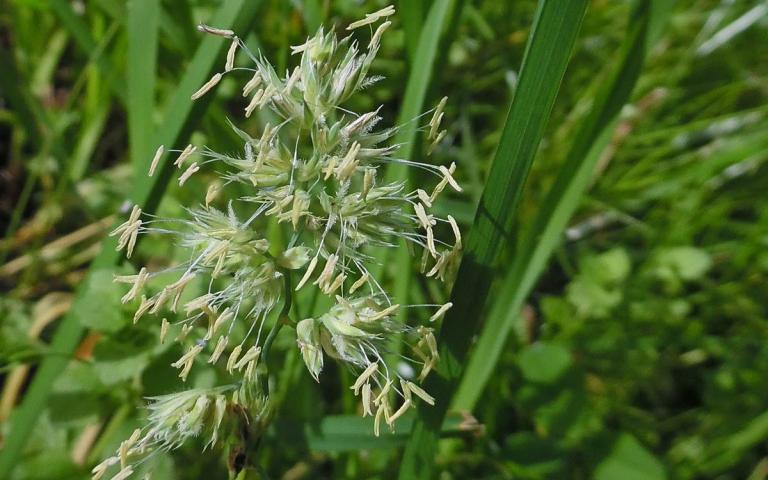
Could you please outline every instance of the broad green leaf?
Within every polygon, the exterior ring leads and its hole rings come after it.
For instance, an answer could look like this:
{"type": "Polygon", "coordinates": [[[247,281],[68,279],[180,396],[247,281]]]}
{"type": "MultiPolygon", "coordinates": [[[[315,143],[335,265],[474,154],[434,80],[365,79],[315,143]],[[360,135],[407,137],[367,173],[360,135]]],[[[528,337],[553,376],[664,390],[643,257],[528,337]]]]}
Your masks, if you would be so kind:
{"type": "Polygon", "coordinates": [[[554,383],[565,373],[571,364],[570,351],[559,345],[541,342],[537,342],[522,351],[518,359],[518,364],[525,378],[530,381],[541,383],[554,383]]]}
{"type": "Polygon", "coordinates": [[[155,0],[130,0],[127,7],[127,29],[128,37],[127,70],[128,116],[130,156],[136,178],[146,173],[137,167],[144,165],[142,159],[151,154],[154,127],[153,120],[156,63],[158,47],[158,30],[160,11],[160,3],[155,0]]]}
{"type": "Polygon", "coordinates": [[[110,268],[93,269],[82,287],[90,291],[89,301],[81,303],[79,320],[82,326],[102,332],[115,332],[126,326],[130,320],[122,310],[120,300],[124,290],[121,285],[113,282],[113,276],[114,270],[110,268]]]}
{"type": "Polygon", "coordinates": [[[609,456],[599,464],[594,474],[595,480],[613,480],[617,479],[628,480],[663,480],[667,478],[665,468],[654,455],[650,452],[632,436],[628,434],[623,434],[619,438],[609,456]]]}
{"type": "Polygon", "coordinates": [[[707,252],[692,246],[668,247],[656,253],[655,260],[657,270],[660,275],[662,270],[668,275],[679,276],[680,279],[688,281],[699,279],[709,270],[712,265],[712,260],[707,252]]]}

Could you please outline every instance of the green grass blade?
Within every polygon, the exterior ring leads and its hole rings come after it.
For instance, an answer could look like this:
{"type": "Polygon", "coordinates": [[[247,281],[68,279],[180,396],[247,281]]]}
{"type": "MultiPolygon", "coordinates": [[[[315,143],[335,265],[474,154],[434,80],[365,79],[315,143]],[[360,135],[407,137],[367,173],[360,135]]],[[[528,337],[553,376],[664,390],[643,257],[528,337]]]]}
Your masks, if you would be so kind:
{"type": "Polygon", "coordinates": [[[46,111],[42,108],[28,89],[22,87],[28,83],[22,77],[17,67],[12,51],[0,46],[0,69],[3,73],[0,77],[0,92],[13,108],[14,114],[32,142],[40,142],[44,136],[52,127],[46,111]]]}
{"type": "Polygon", "coordinates": [[[458,392],[454,400],[454,408],[472,409],[482,393],[504,347],[508,334],[517,320],[522,306],[553,251],[561,241],[562,234],[592,178],[592,173],[604,147],[611,138],[617,115],[628,100],[637,80],[645,57],[648,33],[652,29],[651,18],[656,22],[663,22],[664,16],[652,16],[661,3],[642,0],[631,16],[628,31],[617,63],[611,75],[596,95],[593,108],[580,127],[562,168],[539,211],[532,227],[526,235],[499,292],[498,300],[494,305],[475,347],[475,352],[482,352],[471,357],[458,392]]]}
{"type": "Polygon", "coordinates": [[[109,84],[113,92],[125,106],[127,99],[125,86],[109,59],[102,55],[102,49],[92,36],[88,27],[85,23],[74,11],[71,5],[63,0],[48,0],[48,5],[61,23],[72,36],[82,51],[89,55],[95,62],[97,66],[105,77],[105,81],[109,84]]]}
{"type": "MultiPolygon", "coordinates": [[[[121,261],[122,254],[114,250],[115,242],[113,238],[107,238],[102,243],[101,251],[91,266],[88,277],[77,291],[76,298],[70,310],[62,320],[54,335],[50,348],[56,355],[48,356],[42,361],[22,402],[11,417],[9,433],[0,452],[0,478],[7,478],[19,460],[30,433],[47,404],[53,383],[67,365],[84,332],[79,318],[91,303],[104,301],[96,297],[88,287],[91,282],[112,271],[115,265],[121,261]]],[[[207,96],[196,102],[190,102],[190,95],[206,81],[214,70],[220,70],[221,52],[227,45],[220,38],[206,37],[197,50],[169,105],[162,129],[155,138],[157,144],[173,145],[186,140],[212,97],[207,96]]],[[[131,200],[143,205],[145,212],[153,213],[170,178],[172,164],[166,161],[161,173],[150,178],[145,176],[136,179],[131,200]]],[[[210,21],[214,25],[232,25],[235,31],[246,32],[255,18],[259,2],[248,0],[225,2],[210,21]]],[[[145,169],[151,159],[146,159],[144,163],[145,169]]]]}
{"type": "Polygon", "coordinates": [[[156,0],[133,0],[127,6],[127,32],[128,36],[127,67],[128,119],[129,142],[131,163],[134,167],[134,177],[138,178],[143,172],[137,171],[142,159],[148,155],[152,149],[150,142],[152,140],[156,65],[158,46],[158,31],[160,8],[156,0]]]}
{"type": "Polygon", "coordinates": [[[584,0],[565,3],[543,0],[539,6],[523,60],[519,82],[480,204],[467,239],[466,249],[452,294],[453,307],[446,316],[440,335],[440,370],[426,381],[425,389],[437,399],[434,407],[419,405],[419,415],[406,448],[400,472],[400,479],[431,478],[440,428],[461,373],[471,339],[479,324],[480,314],[488,294],[493,268],[504,241],[509,237],[522,189],[540,142],[567,65],[588,2],[584,0]]]}
{"type": "MultiPolygon", "coordinates": [[[[399,0],[397,8],[400,19],[401,17],[405,38],[405,47],[408,58],[412,63],[416,56],[421,32],[429,4],[428,0],[399,0]]],[[[413,62],[412,65],[418,65],[413,62]]]]}

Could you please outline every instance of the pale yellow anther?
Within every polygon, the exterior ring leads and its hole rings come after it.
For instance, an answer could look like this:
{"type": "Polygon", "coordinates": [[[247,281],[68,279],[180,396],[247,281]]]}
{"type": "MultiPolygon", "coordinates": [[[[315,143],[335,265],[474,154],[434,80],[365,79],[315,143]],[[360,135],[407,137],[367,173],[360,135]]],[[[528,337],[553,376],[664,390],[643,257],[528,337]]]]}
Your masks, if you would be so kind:
{"type": "Polygon", "coordinates": [[[370,383],[366,382],[362,388],[362,397],[363,417],[367,416],[372,415],[371,408],[371,396],[372,392],[370,383]]]}
{"type": "Polygon", "coordinates": [[[401,378],[398,380],[400,381],[401,391],[404,401],[408,401],[412,399],[412,395],[411,392],[408,387],[407,382],[407,381],[401,378]]]}
{"type": "Polygon", "coordinates": [[[197,344],[188,349],[177,361],[171,364],[171,367],[178,368],[187,363],[190,359],[194,360],[198,354],[202,351],[203,347],[197,344]]]}
{"type": "Polygon", "coordinates": [[[242,350],[242,345],[237,345],[232,351],[229,356],[227,362],[226,366],[226,370],[230,373],[232,373],[239,356],[242,350]]]}
{"type": "Polygon", "coordinates": [[[277,92],[276,88],[271,84],[266,86],[259,100],[259,107],[261,108],[265,106],[272,98],[277,92]]]}
{"type": "Polygon", "coordinates": [[[419,199],[427,208],[431,208],[432,207],[432,203],[430,198],[428,194],[422,189],[417,189],[416,193],[419,199]]]}
{"type": "Polygon", "coordinates": [[[430,253],[435,259],[438,255],[435,245],[434,238],[434,233],[431,227],[428,227],[426,231],[426,235],[427,245],[430,253]]]}
{"type": "Polygon", "coordinates": [[[208,363],[213,364],[217,362],[225,349],[227,345],[228,341],[228,337],[222,334],[219,338],[213,352],[212,353],[208,360],[208,363]]]}
{"type": "Polygon", "coordinates": [[[201,169],[196,162],[193,162],[178,179],[179,186],[183,186],[184,183],[195,173],[201,169]]]}
{"type": "Polygon", "coordinates": [[[453,305],[451,302],[448,302],[443,305],[430,317],[429,322],[433,322],[441,318],[453,305]]]}
{"type": "Polygon", "coordinates": [[[396,420],[406,413],[409,408],[411,407],[412,403],[411,399],[406,399],[399,409],[387,419],[387,423],[392,429],[396,420]]]}
{"type": "Polygon", "coordinates": [[[448,221],[451,226],[455,239],[455,244],[456,248],[462,248],[462,242],[461,233],[457,223],[455,219],[450,215],[448,215],[447,218],[448,221]]]}
{"type": "Polygon", "coordinates": [[[303,52],[309,49],[317,43],[317,41],[315,38],[311,38],[304,43],[300,45],[290,46],[292,55],[303,52]]]}
{"type": "Polygon", "coordinates": [[[386,401],[386,397],[390,389],[391,389],[392,381],[388,379],[384,386],[380,391],[376,398],[374,400],[374,404],[377,405],[381,404],[384,401],[386,401]]]}
{"type": "Polygon", "coordinates": [[[251,381],[255,379],[256,377],[255,375],[256,361],[252,360],[247,363],[243,377],[246,381],[251,381]]]}
{"type": "Polygon", "coordinates": [[[234,312],[227,306],[216,319],[213,324],[212,328],[213,334],[225,323],[231,320],[234,316],[234,312]]]}
{"type": "Polygon", "coordinates": [[[168,322],[167,318],[163,318],[161,324],[160,334],[159,339],[160,343],[163,344],[168,332],[170,325],[169,320],[168,322]]]}
{"type": "Polygon", "coordinates": [[[370,377],[375,374],[378,370],[378,363],[374,362],[369,365],[359,376],[356,380],[352,387],[349,387],[354,390],[354,394],[358,395],[361,387],[366,384],[370,377]]]}
{"type": "Polygon", "coordinates": [[[248,349],[242,357],[234,365],[233,369],[239,370],[243,368],[249,362],[253,361],[254,363],[257,362],[261,352],[261,347],[254,345],[248,349]]]}
{"type": "Polygon", "coordinates": [[[332,295],[335,291],[339,289],[348,276],[340,272],[331,283],[327,285],[327,287],[323,289],[323,292],[328,295],[332,295]]]}
{"type": "Polygon", "coordinates": [[[448,256],[443,253],[439,253],[436,258],[436,262],[432,269],[426,274],[427,277],[431,277],[437,274],[438,277],[441,277],[443,274],[447,265],[448,256]]]}
{"type": "Polygon", "coordinates": [[[254,95],[245,109],[245,115],[248,119],[259,104],[264,93],[264,89],[259,89],[254,95]]]}
{"type": "Polygon", "coordinates": [[[141,430],[140,428],[136,428],[133,432],[132,434],[127,441],[128,442],[128,446],[131,447],[136,444],[136,443],[139,439],[141,434],[141,430]]]}
{"type": "Polygon", "coordinates": [[[168,289],[176,292],[176,293],[171,304],[170,310],[175,313],[177,311],[178,303],[180,299],[181,295],[186,287],[189,283],[193,279],[195,275],[189,272],[185,272],[181,278],[167,287],[168,289]]]}
{"type": "Polygon", "coordinates": [[[120,461],[121,469],[127,467],[128,453],[128,449],[130,448],[127,443],[127,441],[122,441],[118,449],[118,454],[120,461]]]}
{"type": "Polygon", "coordinates": [[[209,26],[201,23],[197,27],[198,31],[209,34],[219,36],[230,38],[234,35],[234,31],[227,29],[222,29],[209,26]]]}
{"type": "Polygon", "coordinates": [[[374,424],[374,433],[377,438],[380,434],[380,428],[381,420],[386,410],[386,407],[383,403],[378,406],[375,417],[374,424]]]}
{"type": "Polygon", "coordinates": [[[243,88],[242,93],[242,97],[246,97],[257,88],[260,84],[262,80],[259,72],[257,71],[253,76],[246,84],[243,88]]]}
{"type": "Polygon", "coordinates": [[[155,297],[154,305],[149,311],[150,314],[155,314],[161,309],[167,299],[168,299],[169,291],[167,287],[162,289],[160,293],[155,297]]]}
{"type": "Polygon", "coordinates": [[[128,237],[126,252],[126,257],[131,258],[133,252],[137,241],[139,230],[142,224],[142,220],[138,220],[131,225],[130,235],[128,237]]]}
{"type": "Polygon", "coordinates": [[[433,118],[428,136],[430,140],[435,138],[441,122],[444,115],[444,113],[440,113],[437,117],[433,118]]]}
{"type": "Polygon", "coordinates": [[[367,282],[369,277],[369,274],[366,270],[361,277],[353,283],[351,287],[350,288],[349,293],[352,294],[367,282]]]}
{"type": "Polygon", "coordinates": [[[422,253],[422,255],[420,265],[420,271],[422,274],[425,273],[429,258],[430,258],[430,254],[429,250],[425,248],[422,253]]]}
{"type": "Polygon", "coordinates": [[[450,168],[446,168],[446,167],[442,165],[438,166],[438,168],[443,174],[446,181],[450,184],[452,188],[458,192],[462,192],[462,189],[452,176],[452,174],[456,168],[455,163],[451,163],[450,168]]]}
{"type": "Polygon", "coordinates": [[[149,276],[146,268],[143,266],[137,275],[123,276],[116,276],[113,281],[126,283],[131,282],[133,283],[132,287],[121,299],[121,303],[125,304],[134,299],[140,292],[149,276]]]}
{"type": "Polygon", "coordinates": [[[197,150],[197,147],[190,144],[185,147],[185,148],[180,154],[178,158],[174,162],[174,166],[181,168],[182,164],[197,150]]]}
{"type": "Polygon", "coordinates": [[[406,387],[414,394],[430,405],[434,405],[435,399],[425,391],[421,388],[412,382],[406,382],[406,387]]]}
{"type": "Polygon", "coordinates": [[[127,223],[134,223],[139,220],[139,218],[141,214],[141,208],[137,206],[139,205],[134,205],[133,207],[127,223]]]}
{"type": "Polygon", "coordinates": [[[235,35],[227,53],[225,68],[225,72],[231,71],[234,67],[235,56],[239,42],[239,40],[235,35]]]}
{"type": "Polygon", "coordinates": [[[347,30],[351,30],[367,25],[374,23],[381,18],[385,18],[394,14],[395,10],[394,6],[390,5],[380,10],[366,15],[364,19],[351,23],[347,28],[347,30]]]}
{"type": "Polygon", "coordinates": [[[426,229],[430,229],[435,223],[435,221],[427,215],[424,206],[420,203],[414,203],[414,210],[420,223],[422,227],[426,229]]]}
{"type": "Polygon", "coordinates": [[[395,304],[381,311],[377,312],[377,313],[366,318],[366,321],[376,321],[382,318],[389,316],[394,313],[399,309],[400,305],[399,304],[395,304]]]}
{"type": "Polygon", "coordinates": [[[201,97],[218,84],[222,77],[221,73],[216,73],[213,77],[191,96],[191,100],[195,100],[201,97]]]}
{"type": "Polygon", "coordinates": [[[450,167],[446,169],[444,166],[439,166],[438,168],[443,175],[443,177],[439,183],[436,186],[430,198],[433,203],[437,197],[450,182],[451,186],[461,191],[461,189],[452,177],[452,173],[454,172],[456,167],[455,163],[451,163],[450,167]]]}
{"type": "Polygon", "coordinates": [[[153,298],[147,299],[147,296],[142,296],[140,305],[136,311],[133,318],[133,323],[136,324],[141,317],[150,310],[154,304],[155,300],[153,298]]]}
{"type": "Polygon", "coordinates": [[[314,284],[320,286],[321,288],[331,281],[337,261],[338,261],[338,256],[334,254],[330,254],[327,259],[325,266],[321,273],[315,281],[314,284]]]}
{"type": "Polygon", "coordinates": [[[208,305],[212,297],[210,294],[204,294],[193,299],[188,302],[184,305],[186,312],[189,313],[196,310],[204,310],[208,308],[208,305]]]}
{"type": "Polygon", "coordinates": [[[300,290],[309,279],[313,271],[316,266],[318,261],[318,257],[316,256],[311,259],[309,264],[305,273],[296,287],[295,290],[296,291],[300,290]]]}
{"type": "Polygon", "coordinates": [[[382,35],[392,23],[391,21],[386,21],[379,26],[372,37],[369,43],[369,48],[368,46],[369,51],[373,51],[378,49],[382,35]]]}
{"type": "Polygon", "coordinates": [[[124,480],[128,478],[133,474],[133,470],[131,466],[126,466],[126,467],[122,469],[114,476],[109,480],[124,480]]]}
{"type": "Polygon", "coordinates": [[[439,355],[437,346],[436,339],[431,329],[424,335],[424,339],[430,351],[431,356],[436,359],[438,359],[439,355]]]}
{"type": "Polygon", "coordinates": [[[203,349],[202,345],[197,344],[192,347],[178,360],[171,365],[175,368],[182,368],[178,376],[185,382],[191,369],[195,359],[203,349]]]}
{"type": "Polygon", "coordinates": [[[102,462],[94,467],[91,471],[92,475],[92,480],[99,480],[103,476],[107,469],[113,465],[117,464],[119,461],[119,457],[113,456],[106,459],[102,462]]]}
{"type": "Polygon", "coordinates": [[[206,191],[205,199],[205,203],[206,207],[217,198],[222,189],[222,185],[218,182],[214,182],[209,185],[206,191]]]}
{"type": "Polygon", "coordinates": [[[423,381],[428,375],[431,371],[435,364],[435,360],[434,358],[430,358],[424,363],[421,371],[419,375],[419,381],[423,381]]]}
{"type": "Polygon", "coordinates": [[[152,160],[150,166],[148,173],[148,176],[152,177],[154,173],[164,152],[164,146],[160,145],[156,151],[152,160]]]}

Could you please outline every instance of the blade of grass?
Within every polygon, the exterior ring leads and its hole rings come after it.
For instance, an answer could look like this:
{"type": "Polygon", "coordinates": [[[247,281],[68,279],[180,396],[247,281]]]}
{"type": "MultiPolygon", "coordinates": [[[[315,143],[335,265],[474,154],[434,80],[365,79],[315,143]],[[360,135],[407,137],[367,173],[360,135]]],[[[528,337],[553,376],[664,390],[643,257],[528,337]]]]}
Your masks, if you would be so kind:
{"type": "Polygon", "coordinates": [[[152,147],[149,143],[152,139],[156,64],[158,47],[159,3],[154,0],[132,0],[127,7],[127,33],[128,37],[127,60],[128,124],[130,156],[135,179],[145,172],[138,171],[142,159],[150,154],[152,147]]]}
{"type": "Polygon", "coordinates": [[[72,36],[82,51],[87,53],[96,64],[101,71],[116,97],[125,105],[127,101],[126,89],[123,81],[119,77],[116,70],[107,57],[103,56],[101,49],[96,41],[92,36],[86,24],[74,11],[72,6],[64,0],[48,0],[48,5],[61,23],[68,31],[72,36]]]}
{"type": "Polygon", "coordinates": [[[474,349],[478,354],[472,355],[455,398],[453,406],[460,409],[472,409],[479,398],[501,354],[510,331],[517,320],[524,301],[530,293],[553,251],[560,243],[562,234],[589,184],[596,164],[605,146],[611,138],[618,114],[629,98],[639,76],[649,41],[649,32],[658,30],[650,22],[663,22],[667,10],[672,2],[666,2],[662,9],[661,2],[641,0],[630,15],[629,28],[613,72],[596,95],[591,112],[582,122],[562,168],[539,211],[532,227],[525,236],[499,291],[498,300],[493,306],[474,349]]]}
{"type": "Polygon", "coordinates": [[[452,294],[453,307],[446,316],[440,334],[440,367],[437,374],[428,378],[424,388],[437,399],[434,407],[419,405],[418,415],[405,451],[399,475],[401,479],[432,478],[435,454],[441,426],[462,370],[472,337],[479,324],[480,315],[489,291],[494,267],[503,242],[509,238],[523,187],[546,126],[588,3],[586,0],[563,2],[543,0],[539,5],[524,56],[518,86],[473,224],[466,241],[466,249],[452,294]]]}
{"type": "Polygon", "coordinates": [[[429,7],[429,0],[400,0],[398,3],[398,12],[401,19],[405,36],[405,41],[406,51],[408,58],[412,63],[412,65],[418,65],[414,61],[418,47],[420,35],[425,18],[425,14],[429,7]]]}
{"type": "MultiPolygon", "coordinates": [[[[87,288],[96,279],[105,272],[111,272],[122,259],[122,254],[115,251],[115,240],[110,237],[103,241],[100,253],[91,266],[88,277],[78,290],[72,308],[62,320],[55,333],[50,348],[56,355],[47,356],[41,363],[21,404],[13,413],[10,422],[10,430],[0,455],[0,478],[7,478],[21,457],[24,446],[39,417],[46,406],[53,382],[65,368],[84,332],[79,319],[89,304],[104,301],[87,288]]],[[[175,145],[186,140],[212,97],[208,96],[194,103],[189,100],[192,93],[210,77],[225,45],[220,38],[206,37],[201,43],[171,100],[163,126],[155,137],[155,144],[175,145]]],[[[166,160],[159,175],[136,178],[131,200],[143,206],[145,211],[150,213],[154,211],[170,178],[172,164],[166,160]]],[[[233,1],[222,4],[211,20],[214,25],[233,25],[233,29],[239,32],[247,30],[255,18],[259,2],[248,0],[233,1]]],[[[142,167],[147,168],[151,159],[147,158],[142,167]]]]}

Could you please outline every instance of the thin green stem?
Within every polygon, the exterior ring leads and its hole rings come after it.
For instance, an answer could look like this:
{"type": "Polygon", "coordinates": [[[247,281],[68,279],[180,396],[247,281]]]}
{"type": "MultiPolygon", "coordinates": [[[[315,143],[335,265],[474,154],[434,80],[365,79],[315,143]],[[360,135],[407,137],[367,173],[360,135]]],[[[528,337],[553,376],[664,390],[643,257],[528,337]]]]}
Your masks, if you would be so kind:
{"type": "Polygon", "coordinates": [[[292,325],[289,314],[292,306],[292,288],[291,284],[290,273],[286,271],[282,271],[284,279],[284,289],[285,299],[280,314],[272,327],[265,341],[261,356],[262,361],[266,368],[265,374],[261,377],[262,389],[268,396],[269,390],[269,369],[268,360],[271,347],[281,328],[285,325],[292,325]]]}

